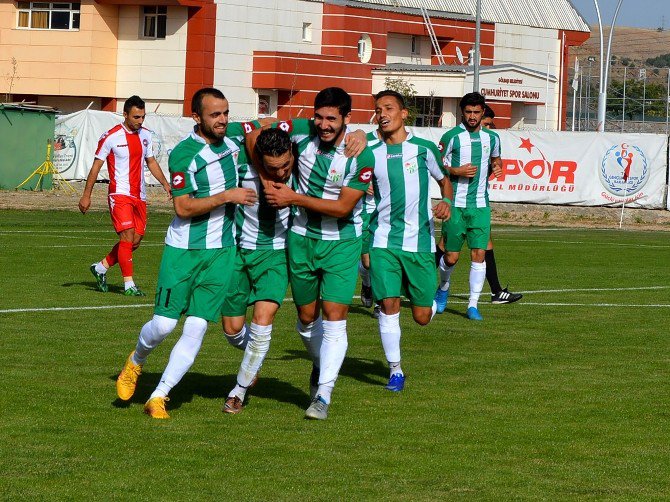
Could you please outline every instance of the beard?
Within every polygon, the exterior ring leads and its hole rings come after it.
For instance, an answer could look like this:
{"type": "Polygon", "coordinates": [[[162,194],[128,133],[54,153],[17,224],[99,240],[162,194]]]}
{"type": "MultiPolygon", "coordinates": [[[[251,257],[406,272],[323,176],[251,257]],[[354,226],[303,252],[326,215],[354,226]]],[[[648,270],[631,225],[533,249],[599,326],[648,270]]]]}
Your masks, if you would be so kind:
{"type": "Polygon", "coordinates": [[[342,132],[346,130],[346,124],[344,124],[338,129],[333,129],[333,131],[332,131],[334,135],[332,140],[330,141],[329,141],[322,140],[320,134],[319,137],[321,144],[327,147],[332,147],[338,139],[342,133],[342,132]]]}
{"type": "Polygon", "coordinates": [[[222,133],[217,132],[212,128],[207,125],[204,121],[202,121],[198,126],[200,133],[206,138],[215,143],[221,141],[225,136],[226,128],[224,128],[222,133]]]}

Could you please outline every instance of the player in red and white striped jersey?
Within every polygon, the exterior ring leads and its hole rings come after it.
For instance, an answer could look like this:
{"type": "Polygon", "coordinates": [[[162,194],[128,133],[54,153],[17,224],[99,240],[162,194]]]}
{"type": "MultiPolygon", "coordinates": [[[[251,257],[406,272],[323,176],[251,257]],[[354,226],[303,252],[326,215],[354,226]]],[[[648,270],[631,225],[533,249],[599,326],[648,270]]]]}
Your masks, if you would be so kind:
{"type": "Polygon", "coordinates": [[[79,202],[79,208],[82,213],[86,213],[90,207],[92,190],[101,168],[106,160],[110,179],[108,201],[112,220],[115,230],[119,236],[119,241],[104,259],[90,267],[100,291],[107,292],[106,271],[117,262],[123,275],[125,296],[146,296],[135,284],[133,278],[132,251],[138,248],[145,232],[146,224],[146,195],[144,177],[144,163],[170,196],[171,188],[154,157],[150,131],[142,127],[145,117],[145,103],[139,96],[131,96],[124,104],[124,122],[107,131],[100,139],[96,150],[95,159],[88,176],[83,194],[79,202]]]}

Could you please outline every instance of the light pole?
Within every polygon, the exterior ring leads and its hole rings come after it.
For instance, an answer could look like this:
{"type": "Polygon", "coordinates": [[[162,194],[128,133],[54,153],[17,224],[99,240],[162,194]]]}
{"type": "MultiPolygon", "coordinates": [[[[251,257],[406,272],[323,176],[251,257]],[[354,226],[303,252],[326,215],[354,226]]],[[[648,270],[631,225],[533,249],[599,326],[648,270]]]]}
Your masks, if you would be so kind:
{"type": "Polygon", "coordinates": [[[589,71],[587,84],[586,101],[586,109],[587,117],[586,130],[589,131],[590,129],[590,119],[591,113],[590,109],[591,89],[592,66],[596,59],[594,56],[590,56],[586,59],[589,63],[589,71]]]}
{"type": "Polygon", "coordinates": [[[598,132],[604,132],[605,128],[606,105],[607,95],[607,86],[609,70],[609,64],[611,53],[611,47],[614,28],[621,4],[623,0],[618,0],[617,5],[612,20],[608,39],[607,54],[603,58],[603,29],[598,0],[594,0],[599,25],[600,37],[600,80],[598,102],[598,123],[597,128],[598,132]]]}
{"type": "Polygon", "coordinates": [[[481,15],[481,0],[477,0],[476,7],[476,29],[475,36],[474,59],[473,91],[474,92],[480,92],[479,86],[480,48],[481,15]]]}

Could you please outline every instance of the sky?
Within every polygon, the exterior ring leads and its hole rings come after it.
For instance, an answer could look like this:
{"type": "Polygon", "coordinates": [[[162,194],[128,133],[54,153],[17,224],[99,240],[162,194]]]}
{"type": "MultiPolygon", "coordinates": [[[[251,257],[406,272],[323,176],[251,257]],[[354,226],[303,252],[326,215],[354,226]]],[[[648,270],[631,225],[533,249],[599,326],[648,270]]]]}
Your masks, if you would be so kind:
{"type": "MultiPolygon", "coordinates": [[[[615,26],[624,26],[657,29],[663,24],[664,30],[670,30],[670,0],[623,0],[616,22],[615,26]]],[[[594,0],[570,0],[575,7],[590,25],[597,25],[597,18],[594,0]]],[[[603,25],[610,26],[618,0],[598,0],[603,25]]]]}

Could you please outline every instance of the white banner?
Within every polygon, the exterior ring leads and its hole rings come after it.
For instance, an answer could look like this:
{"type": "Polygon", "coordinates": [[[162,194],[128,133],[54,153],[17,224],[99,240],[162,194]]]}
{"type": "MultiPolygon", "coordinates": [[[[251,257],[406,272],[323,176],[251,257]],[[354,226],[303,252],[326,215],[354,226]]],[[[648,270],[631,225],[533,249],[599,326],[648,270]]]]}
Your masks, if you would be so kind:
{"type": "Polygon", "coordinates": [[[665,207],[665,198],[667,165],[666,156],[668,141],[665,135],[570,132],[524,132],[504,130],[499,132],[502,144],[503,174],[499,179],[492,178],[489,183],[490,200],[501,202],[526,202],[546,204],[597,206],[620,205],[624,202],[629,207],[656,209],[665,207]]]}
{"type": "MultiPolygon", "coordinates": [[[[589,206],[620,205],[625,201],[627,206],[653,209],[670,208],[670,196],[666,197],[666,177],[668,170],[668,139],[665,135],[576,132],[558,132],[497,130],[502,144],[503,174],[500,179],[491,178],[489,186],[490,200],[496,202],[528,203],[589,206]]],[[[102,134],[123,120],[121,114],[86,110],[57,118],[53,163],[67,180],[82,180],[86,178],[92,164],[97,143],[102,134]]],[[[191,118],[165,116],[148,113],[144,126],[153,132],[155,156],[167,176],[167,159],[172,148],[189,133],[195,123],[191,118]]],[[[411,127],[412,133],[438,143],[445,129],[411,127]]],[[[369,131],[377,127],[367,123],[349,126],[369,131]]],[[[434,182],[431,186],[431,197],[440,197],[438,185],[434,182]]],[[[105,165],[98,179],[108,179],[105,165]]],[[[147,170],[147,183],[156,183],[147,170]]]]}
{"type": "MultiPolygon", "coordinates": [[[[122,114],[90,110],[85,110],[56,118],[53,163],[63,177],[69,180],[84,180],[88,175],[92,164],[99,139],[107,131],[124,120],[122,114]]],[[[172,148],[191,131],[194,125],[193,119],[189,117],[173,117],[147,113],[144,126],[152,132],[154,155],[166,177],[168,173],[168,157],[172,148]]],[[[109,180],[106,163],[101,170],[98,180],[109,180]]],[[[156,180],[145,169],[145,178],[147,183],[156,184],[156,180]]]]}
{"type": "MultiPolygon", "coordinates": [[[[580,132],[520,131],[496,130],[500,137],[502,146],[503,174],[499,179],[491,178],[489,182],[490,201],[499,202],[591,206],[620,206],[624,201],[627,207],[654,209],[670,208],[670,195],[666,198],[666,178],[668,171],[668,139],[666,135],[580,132]]],[[[416,135],[438,143],[445,130],[437,128],[408,128],[416,135]]],[[[431,196],[437,199],[440,195],[437,184],[433,183],[431,187],[431,196]]],[[[362,125],[366,131],[374,130],[374,126],[362,125]]]]}

